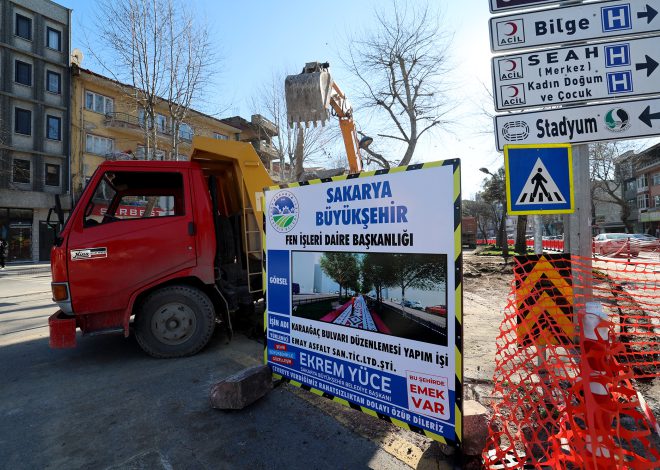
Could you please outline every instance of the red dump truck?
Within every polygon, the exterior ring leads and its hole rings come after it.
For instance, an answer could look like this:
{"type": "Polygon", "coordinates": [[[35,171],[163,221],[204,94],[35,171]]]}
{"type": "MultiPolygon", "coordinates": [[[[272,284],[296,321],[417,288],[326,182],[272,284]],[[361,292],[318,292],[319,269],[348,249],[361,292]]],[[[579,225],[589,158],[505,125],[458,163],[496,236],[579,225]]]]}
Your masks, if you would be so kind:
{"type": "Polygon", "coordinates": [[[77,328],[85,335],[134,332],[141,347],[154,357],[177,357],[195,354],[208,342],[217,323],[222,323],[231,331],[230,313],[248,311],[262,295],[262,223],[261,200],[263,188],[274,184],[250,144],[195,137],[191,161],[106,161],[98,168],[56,239],[51,255],[53,299],[61,309],[49,318],[51,347],[75,347],[77,328]]]}
{"type": "Polygon", "coordinates": [[[476,248],[477,240],[477,219],[474,217],[463,217],[461,221],[461,225],[462,245],[467,246],[471,248],[476,248]]]}

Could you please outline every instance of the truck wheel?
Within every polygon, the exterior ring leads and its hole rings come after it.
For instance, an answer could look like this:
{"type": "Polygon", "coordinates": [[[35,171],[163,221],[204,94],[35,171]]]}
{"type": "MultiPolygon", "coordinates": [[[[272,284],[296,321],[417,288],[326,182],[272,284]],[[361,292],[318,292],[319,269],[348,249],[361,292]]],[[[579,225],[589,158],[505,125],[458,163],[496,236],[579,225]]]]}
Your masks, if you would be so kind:
{"type": "Polygon", "coordinates": [[[195,288],[187,286],[170,286],[158,290],[152,293],[145,299],[136,315],[135,326],[137,340],[142,349],[151,356],[159,358],[169,358],[189,356],[197,353],[207,344],[211,337],[215,327],[215,314],[212,302],[205,293],[195,288]]]}

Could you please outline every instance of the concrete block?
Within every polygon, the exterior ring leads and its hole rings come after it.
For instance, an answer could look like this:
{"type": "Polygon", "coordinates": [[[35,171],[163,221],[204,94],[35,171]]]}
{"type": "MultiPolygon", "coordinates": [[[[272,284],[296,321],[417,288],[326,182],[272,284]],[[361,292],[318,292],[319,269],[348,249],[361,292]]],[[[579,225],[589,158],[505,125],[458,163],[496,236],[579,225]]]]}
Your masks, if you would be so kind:
{"type": "Polygon", "coordinates": [[[270,368],[266,365],[260,365],[243,370],[231,376],[212,386],[210,393],[210,400],[212,408],[221,409],[242,409],[264,396],[272,389],[272,374],[270,368]]]}
{"type": "Polygon", "coordinates": [[[468,456],[477,456],[481,454],[485,446],[488,435],[488,416],[487,409],[475,400],[467,400],[464,402],[463,413],[463,453],[468,456]]]}

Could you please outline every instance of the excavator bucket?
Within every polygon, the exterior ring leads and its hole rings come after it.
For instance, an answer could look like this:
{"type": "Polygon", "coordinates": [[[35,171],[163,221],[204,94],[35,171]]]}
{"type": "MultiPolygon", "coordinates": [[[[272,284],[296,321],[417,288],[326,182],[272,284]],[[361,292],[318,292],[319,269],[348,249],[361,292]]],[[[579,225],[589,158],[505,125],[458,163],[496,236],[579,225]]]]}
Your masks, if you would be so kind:
{"type": "Polygon", "coordinates": [[[317,62],[307,63],[301,74],[287,76],[285,80],[285,93],[287,109],[287,118],[289,126],[293,128],[296,123],[300,126],[304,123],[305,127],[309,127],[309,122],[316,126],[319,120],[323,126],[329,118],[329,106],[333,83],[332,77],[327,70],[329,64],[321,64],[317,62]]]}

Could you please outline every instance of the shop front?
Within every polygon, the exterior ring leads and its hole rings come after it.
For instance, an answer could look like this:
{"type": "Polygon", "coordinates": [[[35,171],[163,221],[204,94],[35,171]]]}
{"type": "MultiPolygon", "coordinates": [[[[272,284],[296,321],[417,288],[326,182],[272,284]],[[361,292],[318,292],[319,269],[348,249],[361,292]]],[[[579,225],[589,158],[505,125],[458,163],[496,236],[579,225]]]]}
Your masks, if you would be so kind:
{"type": "Polygon", "coordinates": [[[4,208],[0,207],[0,238],[4,239],[8,242],[7,262],[31,262],[33,258],[32,246],[33,242],[33,209],[27,209],[4,208]]]}

